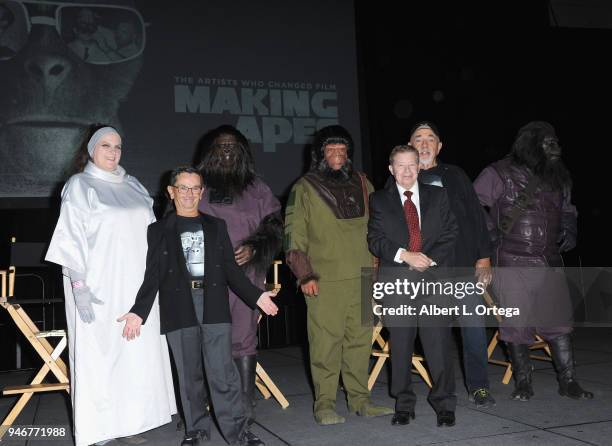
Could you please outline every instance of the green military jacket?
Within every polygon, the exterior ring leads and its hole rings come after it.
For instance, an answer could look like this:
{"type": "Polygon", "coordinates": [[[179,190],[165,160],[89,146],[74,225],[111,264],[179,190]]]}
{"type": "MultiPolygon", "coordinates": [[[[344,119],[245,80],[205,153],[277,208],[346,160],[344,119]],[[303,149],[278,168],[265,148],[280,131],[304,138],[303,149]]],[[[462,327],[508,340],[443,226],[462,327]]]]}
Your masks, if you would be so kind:
{"type": "Polygon", "coordinates": [[[291,253],[303,253],[310,264],[312,276],[322,281],[336,281],[361,277],[361,267],[373,267],[373,258],[368,249],[367,240],[368,206],[368,197],[374,188],[363,174],[357,173],[360,184],[358,197],[354,187],[345,194],[353,193],[349,200],[352,208],[347,219],[347,212],[342,213],[334,203],[334,198],[325,195],[316,184],[316,177],[308,174],[299,179],[293,186],[287,203],[285,219],[285,249],[288,254],[288,264],[300,281],[305,275],[303,268],[294,268],[290,262],[291,253]]]}

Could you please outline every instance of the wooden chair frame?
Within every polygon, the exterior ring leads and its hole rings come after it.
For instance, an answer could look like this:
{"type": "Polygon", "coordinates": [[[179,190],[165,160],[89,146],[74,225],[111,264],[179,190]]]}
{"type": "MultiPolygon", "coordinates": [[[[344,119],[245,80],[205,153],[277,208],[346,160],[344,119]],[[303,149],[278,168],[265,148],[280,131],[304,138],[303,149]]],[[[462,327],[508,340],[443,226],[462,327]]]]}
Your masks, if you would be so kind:
{"type": "MultiPolygon", "coordinates": [[[[273,396],[284,410],[289,406],[289,402],[264,369],[257,361],[256,368],[256,378],[255,383],[258,389],[266,400],[273,396]]],[[[283,263],[278,260],[273,261],[274,273],[274,282],[267,288],[278,291],[281,289],[281,285],[278,280],[278,266],[283,263]]],[[[258,322],[262,319],[260,314],[258,322]]]]}
{"type": "MultiPolygon", "coordinates": [[[[492,358],[493,353],[499,342],[499,330],[497,330],[489,343],[487,350],[488,362],[492,364],[507,367],[502,378],[502,383],[507,385],[510,381],[512,376],[512,366],[511,362],[492,358]]],[[[536,335],[536,342],[532,344],[528,347],[530,351],[537,350],[544,350],[548,356],[530,354],[531,359],[551,362],[552,361],[550,349],[547,343],[540,336],[536,335]]]]}
{"type": "MultiPolygon", "coordinates": [[[[494,359],[491,357],[499,342],[499,330],[496,330],[487,347],[487,357],[489,363],[506,367],[505,373],[502,378],[502,383],[507,385],[510,381],[512,376],[512,365],[509,361],[494,359]]],[[[548,345],[540,336],[536,335],[536,342],[529,346],[529,350],[544,350],[549,356],[534,355],[530,355],[531,360],[532,359],[552,362],[550,349],[548,345]]],[[[483,297],[488,306],[494,309],[498,308],[489,293],[485,291],[483,297]]],[[[498,323],[501,323],[502,318],[495,312],[498,323]]]]}
{"type": "MultiPolygon", "coordinates": [[[[385,362],[390,356],[390,352],[389,341],[384,339],[381,334],[383,327],[382,322],[379,321],[373,328],[372,342],[373,346],[371,355],[377,358],[375,363],[370,373],[368,381],[368,389],[371,390],[379,375],[385,362]]],[[[421,377],[429,387],[432,387],[432,383],[428,373],[423,364],[424,358],[420,355],[413,354],[412,360],[413,372],[421,376],[421,377]]]]}
{"type": "Polygon", "coordinates": [[[14,296],[15,267],[11,267],[6,271],[0,271],[2,278],[2,292],[0,298],[0,304],[9,314],[19,329],[42,359],[44,364],[29,384],[16,386],[6,386],[3,390],[3,395],[22,395],[2,422],[2,426],[11,426],[34,394],[38,393],[56,391],[64,391],[69,392],[69,381],[67,368],[60,356],[67,344],[66,334],[64,330],[57,330],[42,332],[31,319],[20,305],[10,303],[8,299],[14,296]],[[56,377],[58,383],[42,383],[50,372],[56,377]],[[54,348],[47,339],[49,337],[59,337],[59,341],[54,348]]]}

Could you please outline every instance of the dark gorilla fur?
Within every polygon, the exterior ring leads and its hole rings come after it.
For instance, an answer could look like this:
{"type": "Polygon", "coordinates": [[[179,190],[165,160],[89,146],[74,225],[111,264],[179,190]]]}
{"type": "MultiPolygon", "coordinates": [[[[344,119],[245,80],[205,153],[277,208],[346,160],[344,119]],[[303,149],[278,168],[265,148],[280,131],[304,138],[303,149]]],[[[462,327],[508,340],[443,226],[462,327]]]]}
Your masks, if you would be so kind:
{"type": "Polygon", "coordinates": [[[543,148],[543,144],[546,137],[557,138],[554,127],[549,123],[542,121],[533,121],[519,129],[510,154],[513,163],[518,165],[527,167],[547,185],[554,190],[560,190],[571,187],[571,178],[568,170],[560,158],[556,160],[550,160],[546,155],[543,148]]]}
{"type": "MultiPolygon", "coordinates": [[[[204,184],[209,190],[209,197],[216,196],[226,203],[231,204],[234,198],[240,196],[254,181],[256,177],[253,158],[248,141],[244,135],[234,127],[229,125],[223,125],[208,132],[202,139],[201,143],[202,147],[201,162],[198,167],[202,174],[204,184]],[[214,146],[216,139],[224,134],[234,136],[238,144],[232,152],[230,162],[225,162],[222,156],[224,151],[214,146]]],[[[247,265],[248,268],[253,268],[257,274],[265,274],[271,264],[282,248],[283,223],[280,213],[274,213],[264,217],[254,232],[246,239],[240,242],[240,246],[249,245],[254,251],[253,256],[247,265]]]]}
{"type": "Polygon", "coordinates": [[[256,251],[248,264],[251,267],[259,274],[264,274],[268,269],[282,248],[283,224],[280,213],[270,214],[263,218],[255,232],[246,239],[242,241],[241,245],[249,245],[256,251]]]}
{"type": "Polygon", "coordinates": [[[352,159],[354,148],[354,144],[352,138],[348,132],[344,127],[337,125],[331,125],[321,129],[314,135],[313,142],[311,146],[311,162],[310,171],[317,172],[328,178],[337,181],[348,181],[351,177],[353,173],[352,159]],[[348,158],[346,163],[339,170],[335,171],[330,167],[325,159],[324,152],[325,146],[331,144],[343,144],[347,146],[348,158]]]}
{"type": "Polygon", "coordinates": [[[253,159],[247,139],[241,132],[231,125],[222,125],[210,131],[201,140],[201,161],[198,167],[202,173],[204,185],[209,189],[211,196],[217,196],[231,201],[234,197],[239,196],[246,188],[252,184],[255,178],[255,172],[253,159]],[[215,146],[216,139],[223,135],[233,135],[238,143],[232,154],[232,159],[230,164],[225,163],[222,156],[223,150],[215,146]]]}

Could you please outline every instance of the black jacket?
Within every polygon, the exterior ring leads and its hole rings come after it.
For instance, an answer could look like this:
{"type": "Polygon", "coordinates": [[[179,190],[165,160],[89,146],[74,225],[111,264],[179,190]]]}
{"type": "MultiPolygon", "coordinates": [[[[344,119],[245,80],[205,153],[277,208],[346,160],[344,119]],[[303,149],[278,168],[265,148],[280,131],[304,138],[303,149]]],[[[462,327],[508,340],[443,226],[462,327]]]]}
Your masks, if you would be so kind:
{"type": "Polygon", "coordinates": [[[450,207],[457,221],[459,232],[455,247],[455,258],[453,266],[462,267],[473,267],[478,259],[492,257],[492,246],[485,218],[485,212],[476,194],[472,183],[464,170],[457,166],[439,162],[438,165],[430,169],[420,171],[419,176],[420,183],[431,184],[432,174],[440,176],[445,189],[448,195],[450,207]]]}
{"type": "MultiPolygon", "coordinates": [[[[399,248],[407,248],[409,240],[408,227],[405,218],[401,199],[395,181],[388,181],[384,189],[375,192],[370,195],[370,216],[368,226],[368,243],[371,253],[380,259],[380,266],[400,266],[393,260],[399,248]]],[[[422,252],[441,266],[451,266],[453,261],[454,245],[458,232],[458,227],[454,216],[450,209],[447,193],[443,188],[419,183],[419,196],[421,223],[422,252]]]]}
{"type": "MultiPolygon", "coordinates": [[[[140,316],[145,323],[159,290],[161,333],[198,325],[191,294],[191,277],[187,269],[177,229],[176,213],[172,212],[161,220],[150,225],[147,232],[148,247],[145,276],[136,298],[135,304],[130,311],[140,316]]],[[[208,215],[200,214],[204,235],[205,274],[204,279],[204,310],[203,323],[207,324],[232,322],[229,307],[228,286],[252,308],[256,308],[256,303],[262,292],[249,281],[242,270],[236,263],[225,221],[208,215]]]]}

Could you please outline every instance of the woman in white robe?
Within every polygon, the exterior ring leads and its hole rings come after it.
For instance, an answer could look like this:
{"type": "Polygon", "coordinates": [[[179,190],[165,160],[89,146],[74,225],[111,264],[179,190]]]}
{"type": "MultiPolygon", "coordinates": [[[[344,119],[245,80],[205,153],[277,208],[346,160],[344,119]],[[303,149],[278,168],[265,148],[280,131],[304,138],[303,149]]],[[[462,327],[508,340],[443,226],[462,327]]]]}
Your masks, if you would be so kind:
{"type": "Polygon", "coordinates": [[[143,186],[119,165],[121,154],[121,139],[117,131],[109,127],[92,128],[92,136],[81,150],[81,159],[88,160],[81,172],[70,177],[63,190],[60,216],[45,259],[63,266],[66,316],[68,332],[72,406],[76,446],[104,443],[110,439],[134,435],[170,422],[176,408],[166,336],[160,336],[158,305],[154,306],[146,326],[137,340],[129,343],[122,339],[121,325],[116,319],[131,308],[144,276],[147,248],[147,226],[155,220],[152,208],[152,200],[143,186]]]}

